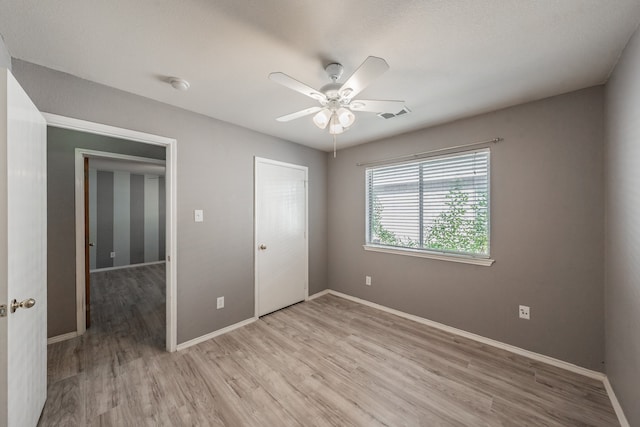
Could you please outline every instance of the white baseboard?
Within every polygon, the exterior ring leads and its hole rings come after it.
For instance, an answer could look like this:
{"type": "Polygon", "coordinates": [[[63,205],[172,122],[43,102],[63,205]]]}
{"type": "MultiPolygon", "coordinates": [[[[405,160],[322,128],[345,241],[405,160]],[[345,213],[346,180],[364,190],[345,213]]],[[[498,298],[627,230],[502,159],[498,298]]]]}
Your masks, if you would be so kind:
{"type": "Polygon", "coordinates": [[[159,260],[161,261],[156,261],[143,263],[133,264],[121,266],[108,267],[95,269],[90,270],[90,273],[108,271],[130,268],[132,268],[146,266],[160,264],[162,264],[166,262],[165,260],[159,260]]]}
{"type": "Polygon", "coordinates": [[[606,390],[621,426],[622,427],[631,427],[616,396],[608,377],[605,377],[603,381],[606,390]]]}
{"type": "Polygon", "coordinates": [[[312,295],[307,298],[307,302],[308,301],[321,297],[330,293],[330,291],[329,289],[325,289],[325,290],[319,292],[312,295]]]}
{"type": "Polygon", "coordinates": [[[75,331],[71,332],[56,336],[48,338],[47,341],[47,345],[51,344],[64,341],[78,337],[80,335],[76,332],[78,331],[75,331]]]}
{"type": "Polygon", "coordinates": [[[329,289],[329,294],[333,295],[365,305],[374,308],[429,326],[460,336],[488,345],[498,348],[523,356],[598,380],[604,380],[606,377],[604,373],[592,370],[551,357],[485,337],[424,318],[397,310],[378,304],[329,289]]]}
{"type": "Polygon", "coordinates": [[[259,319],[257,317],[253,317],[237,323],[215,331],[210,333],[193,339],[177,345],[176,350],[179,351],[198,344],[218,336],[229,332],[241,327],[245,326],[254,322],[259,319]]]}

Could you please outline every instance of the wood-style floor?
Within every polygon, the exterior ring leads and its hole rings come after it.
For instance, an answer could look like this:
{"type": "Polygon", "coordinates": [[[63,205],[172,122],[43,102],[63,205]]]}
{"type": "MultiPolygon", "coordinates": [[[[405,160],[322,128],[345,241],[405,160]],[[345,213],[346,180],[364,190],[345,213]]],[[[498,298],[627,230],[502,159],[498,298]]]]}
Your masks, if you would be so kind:
{"type": "Polygon", "coordinates": [[[600,382],[379,311],[330,295],[273,313],[249,325],[177,353],[164,352],[164,272],[161,265],[95,274],[94,326],[82,337],[49,346],[49,377],[48,398],[40,424],[50,426],[158,426],[350,426],[524,426],[619,425],[607,395],[600,382]]]}

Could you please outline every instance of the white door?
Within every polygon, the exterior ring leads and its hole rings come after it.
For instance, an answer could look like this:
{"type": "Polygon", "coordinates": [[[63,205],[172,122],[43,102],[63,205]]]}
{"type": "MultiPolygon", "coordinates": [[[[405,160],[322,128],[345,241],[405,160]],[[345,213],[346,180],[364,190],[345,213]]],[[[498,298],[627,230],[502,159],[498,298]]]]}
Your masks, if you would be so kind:
{"type": "Polygon", "coordinates": [[[0,68],[0,305],[7,305],[0,319],[0,426],[30,427],[36,425],[46,399],[46,315],[47,311],[46,296],[46,122],[9,71],[0,68]],[[12,309],[12,300],[23,304],[12,309]]]}
{"type": "Polygon", "coordinates": [[[307,167],[300,166],[258,158],[255,160],[255,219],[256,315],[261,316],[306,299],[308,295],[307,192],[307,167]]]}

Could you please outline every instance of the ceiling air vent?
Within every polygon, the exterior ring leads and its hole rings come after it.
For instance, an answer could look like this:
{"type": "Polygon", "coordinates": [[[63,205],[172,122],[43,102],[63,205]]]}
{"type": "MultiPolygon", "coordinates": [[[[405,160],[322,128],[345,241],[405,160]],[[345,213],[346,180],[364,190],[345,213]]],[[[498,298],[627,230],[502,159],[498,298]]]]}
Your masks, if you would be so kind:
{"type": "Polygon", "coordinates": [[[404,108],[397,113],[380,113],[376,115],[384,119],[389,119],[406,114],[412,111],[409,108],[405,106],[404,108]]]}

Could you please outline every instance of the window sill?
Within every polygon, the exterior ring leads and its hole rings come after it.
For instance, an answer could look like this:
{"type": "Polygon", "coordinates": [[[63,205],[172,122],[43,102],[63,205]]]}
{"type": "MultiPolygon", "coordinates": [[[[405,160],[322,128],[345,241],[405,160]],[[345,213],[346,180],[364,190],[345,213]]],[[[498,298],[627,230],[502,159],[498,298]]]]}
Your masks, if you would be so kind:
{"type": "Polygon", "coordinates": [[[484,266],[490,266],[496,261],[489,258],[476,258],[468,256],[438,253],[402,248],[394,248],[369,244],[363,245],[364,250],[369,251],[393,254],[426,258],[446,261],[470,264],[484,266]]]}

